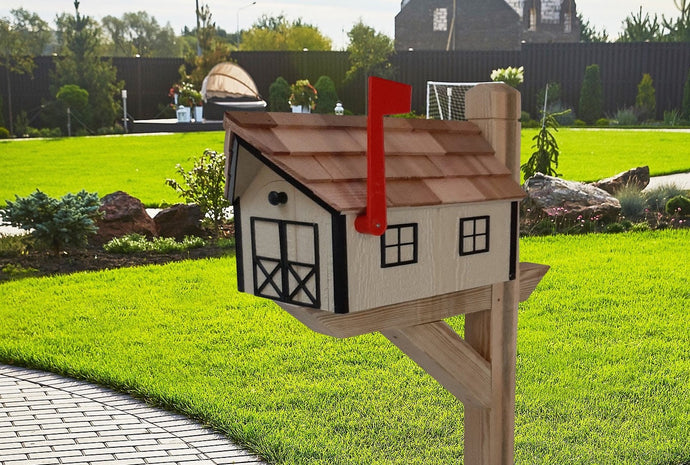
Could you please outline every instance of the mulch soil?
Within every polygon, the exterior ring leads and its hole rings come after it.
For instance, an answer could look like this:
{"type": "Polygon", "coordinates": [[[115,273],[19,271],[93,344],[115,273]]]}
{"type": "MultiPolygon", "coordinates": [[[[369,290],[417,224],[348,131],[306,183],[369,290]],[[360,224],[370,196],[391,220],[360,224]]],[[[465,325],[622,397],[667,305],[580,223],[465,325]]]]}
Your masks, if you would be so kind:
{"type": "Polygon", "coordinates": [[[91,246],[85,249],[71,250],[58,253],[34,250],[19,254],[10,254],[0,255],[0,282],[6,281],[23,277],[38,276],[47,276],[59,274],[66,274],[83,271],[92,271],[145,265],[160,264],[189,259],[199,259],[222,256],[229,253],[228,249],[210,245],[199,248],[177,253],[159,253],[147,252],[128,254],[108,253],[98,246],[91,246]]]}

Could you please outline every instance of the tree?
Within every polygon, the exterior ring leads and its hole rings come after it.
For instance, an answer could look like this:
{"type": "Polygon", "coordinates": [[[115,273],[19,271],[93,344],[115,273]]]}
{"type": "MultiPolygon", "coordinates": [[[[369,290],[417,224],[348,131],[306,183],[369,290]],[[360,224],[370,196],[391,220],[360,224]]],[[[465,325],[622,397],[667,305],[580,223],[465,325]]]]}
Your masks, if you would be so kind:
{"type": "Polygon", "coordinates": [[[120,19],[113,16],[107,16],[102,19],[103,28],[110,42],[107,50],[109,55],[116,56],[132,56],[139,55],[143,57],[165,57],[180,56],[181,48],[173,30],[169,23],[165,26],[161,27],[155,18],[150,16],[144,11],[124,13],[120,19]]]}
{"type": "Polygon", "coordinates": [[[668,20],[662,16],[663,26],[667,31],[662,40],[673,42],[690,42],[690,3],[686,0],[674,0],[674,4],[681,14],[680,17],[675,19],[675,21],[671,19],[668,20]]]}
{"type": "Polygon", "coordinates": [[[282,15],[275,17],[264,15],[249,30],[242,33],[240,46],[240,50],[259,50],[266,51],[270,50],[295,51],[301,51],[305,49],[313,51],[331,51],[332,41],[321,33],[317,27],[309,24],[303,23],[301,17],[291,23],[282,15]]]}
{"type": "Polygon", "coordinates": [[[366,25],[360,20],[348,33],[350,42],[347,48],[351,65],[345,76],[346,81],[350,80],[360,73],[364,73],[365,79],[371,76],[376,76],[384,78],[392,78],[395,73],[394,69],[390,63],[389,58],[394,52],[394,45],[392,39],[382,33],[377,33],[373,28],[366,25]]]}
{"type": "Polygon", "coordinates": [[[579,109],[578,113],[581,119],[590,124],[592,124],[603,115],[603,88],[601,79],[599,66],[595,63],[586,68],[581,90],[579,104],[579,109]]]}
{"type": "Polygon", "coordinates": [[[110,61],[102,59],[99,54],[101,30],[97,22],[87,16],[82,16],[79,11],[79,0],[74,0],[75,15],[63,14],[56,19],[58,40],[60,47],[59,57],[55,63],[55,72],[51,74],[51,92],[54,96],[62,86],[69,84],[77,85],[88,92],[90,112],[86,120],[80,122],[90,130],[112,126],[119,113],[119,107],[114,98],[124,86],[123,82],[118,82],[116,78],[116,70],[110,61]]]}
{"type": "Polygon", "coordinates": [[[590,24],[589,20],[587,20],[580,14],[578,14],[578,21],[580,25],[580,42],[587,43],[601,43],[608,42],[609,38],[608,34],[603,27],[601,31],[597,31],[595,27],[590,24]]]}
{"type": "Polygon", "coordinates": [[[319,113],[330,114],[334,113],[334,109],[338,101],[338,97],[334,81],[328,76],[320,76],[314,86],[318,93],[319,97],[316,104],[315,113],[319,113]]]}
{"type": "Polygon", "coordinates": [[[10,133],[13,133],[12,96],[10,78],[10,73],[23,74],[32,74],[35,66],[33,56],[41,54],[50,40],[50,32],[47,23],[38,16],[21,8],[11,10],[12,19],[4,17],[0,19],[0,67],[5,68],[7,87],[8,121],[10,133]]]}
{"type": "Polygon", "coordinates": [[[212,14],[209,9],[208,5],[202,5],[197,13],[200,21],[197,35],[199,47],[202,55],[198,55],[196,50],[188,54],[186,60],[187,66],[182,65],[180,69],[181,80],[192,84],[196,89],[200,89],[204,79],[210,71],[216,64],[227,61],[230,57],[230,46],[216,35],[218,30],[215,23],[212,19],[212,14]],[[187,67],[191,67],[192,71],[188,76],[187,71],[187,67]]]}
{"type": "Polygon", "coordinates": [[[641,121],[652,119],[656,116],[656,101],[655,90],[653,86],[653,81],[650,74],[644,73],[642,79],[638,85],[638,94],[637,92],[635,107],[638,113],[638,116],[641,121]]]}
{"type": "Polygon", "coordinates": [[[618,42],[635,42],[658,41],[662,34],[657,15],[651,18],[647,12],[643,17],[642,8],[641,6],[637,14],[632,13],[623,20],[623,31],[621,35],[618,39],[618,42]]]}
{"type": "Polygon", "coordinates": [[[683,90],[682,111],[681,117],[686,120],[690,120],[690,71],[689,69],[686,79],[683,90]]]}

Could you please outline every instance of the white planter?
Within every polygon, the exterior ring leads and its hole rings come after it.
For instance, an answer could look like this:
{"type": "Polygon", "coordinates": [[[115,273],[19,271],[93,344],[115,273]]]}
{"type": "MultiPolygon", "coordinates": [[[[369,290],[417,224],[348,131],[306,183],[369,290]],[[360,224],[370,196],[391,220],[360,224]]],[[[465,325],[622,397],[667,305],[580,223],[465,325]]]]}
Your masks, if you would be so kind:
{"type": "Polygon", "coordinates": [[[308,106],[296,105],[292,105],[291,108],[293,113],[311,113],[311,108],[308,106]]]}
{"type": "Polygon", "coordinates": [[[180,123],[187,123],[191,122],[191,110],[189,107],[179,106],[177,110],[177,122],[180,123]]]}
{"type": "Polygon", "coordinates": [[[194,119],[196,123],[200,123],[203,122],[203,106],[195,106],[194,109],[194,119]]]}

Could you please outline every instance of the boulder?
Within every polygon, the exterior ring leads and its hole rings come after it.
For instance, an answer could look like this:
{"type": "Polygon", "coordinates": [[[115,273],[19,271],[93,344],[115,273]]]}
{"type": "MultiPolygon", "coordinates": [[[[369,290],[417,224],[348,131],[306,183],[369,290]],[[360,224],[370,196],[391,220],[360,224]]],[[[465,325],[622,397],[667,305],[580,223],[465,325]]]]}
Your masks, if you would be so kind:
{"type": "Polygon", "coordinates": [[[540,212],[549,216],[562,217],[573,221],[599,219],[611,221],[615,221],[619,215],[621,208],[620,202],[607,192],[594,186],[553,177],[538,173],[525,182],[524,188],[527,193],[527,208],[536,214],[540,212]]]}
{"type": "Polygon", "coordinates": [[[174,237],[177,241],[181,240],[186,236],[203,236],[204,232],[201,227],[201,223],[203,216],[200,207],[195,204],[176,204],[159,212],[154,218],[158,231],[159,235],[163,237],[174,237]]]}
{"type": "Polygon", "coordinates": [[[632,187],[636,189],[642,190],[647,187],[650,181],[650,173],[648,165],[643,167],[638,167],[611,177],[596,182],[592,184],[594,186],[604,190],[613,195],[625,187],[632,187]]]}
{"type": "Polygon", "coordinates": [[[152,218],[148,215],[144,206],[140,200],[121,191],[106,195],[101,201],[101,206],[99,210],[104,216],[97,220],[98,231],[94,240],[97,243],[105,243],[113,238],[135,233],[143,235],[149,238],[157,236],[157,228],[155,223],[152,218]]]}

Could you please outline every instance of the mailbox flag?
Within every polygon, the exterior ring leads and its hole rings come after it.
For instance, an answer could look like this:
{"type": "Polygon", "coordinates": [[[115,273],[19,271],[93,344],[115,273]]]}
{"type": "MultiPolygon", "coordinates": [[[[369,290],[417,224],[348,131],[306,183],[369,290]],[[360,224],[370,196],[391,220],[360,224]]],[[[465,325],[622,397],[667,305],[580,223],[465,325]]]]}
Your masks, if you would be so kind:
{"type": "Polygon", "coordinates": [[[365,213],[355,218],[355,228],[360,233],[380,236],[384,234],[387,227],[386,208],[384,133],[383,116],[392,114],[407,113],[411,110],[411,98],[412,86],[376,77],[370,77],[368,84],[367,148],[367,203],[365,213]]]}

